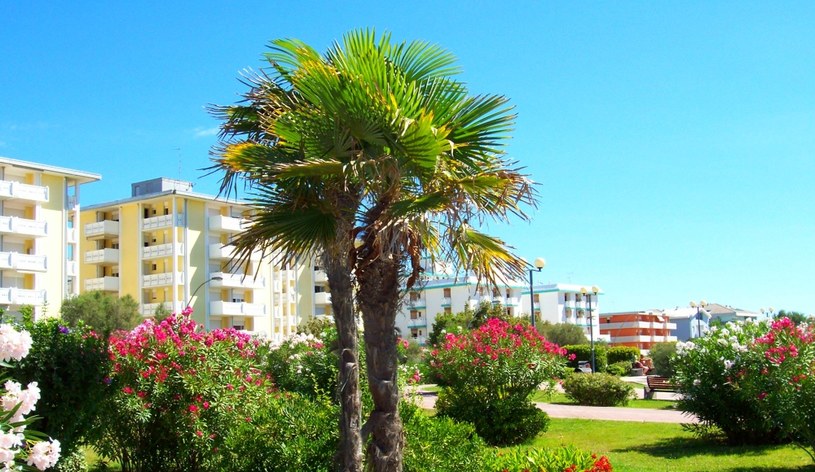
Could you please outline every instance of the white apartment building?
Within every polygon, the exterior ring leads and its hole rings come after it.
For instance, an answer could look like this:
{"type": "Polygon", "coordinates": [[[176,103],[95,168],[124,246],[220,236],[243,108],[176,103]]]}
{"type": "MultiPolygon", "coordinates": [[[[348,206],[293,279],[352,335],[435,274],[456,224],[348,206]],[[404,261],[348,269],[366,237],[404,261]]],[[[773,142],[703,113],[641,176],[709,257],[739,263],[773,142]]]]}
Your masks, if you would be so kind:
{"type": "Polygon", "coordinates": [[[0,157],[0,306],[10,313],[16,313],[22,305],[33,306],[35,318],[58,315],[62,300],[79,292],[78,262],[79,244],[76,227],[79,220],[79,203],[80,185],[101,179],[98,174],[0,157]]]}

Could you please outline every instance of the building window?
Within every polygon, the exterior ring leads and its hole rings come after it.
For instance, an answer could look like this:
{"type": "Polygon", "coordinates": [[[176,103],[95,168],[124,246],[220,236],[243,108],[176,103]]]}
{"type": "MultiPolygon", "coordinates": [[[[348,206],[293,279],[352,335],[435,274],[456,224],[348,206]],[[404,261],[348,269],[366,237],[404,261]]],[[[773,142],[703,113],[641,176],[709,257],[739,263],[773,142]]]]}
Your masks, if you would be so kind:
{"type": "Polygon", "coordinates": [[[443,297],[446,298],[451,298],[451,289],[449,288],[444,288],[443,291],[443,297]]]}
{"type": "Polygon", "coordinates": [[[421,313],[417,310],[411,310],[410,313],[410,318],[413,320],[421,318],[421,313]]]}
{"type": "Polygon", "coordinates": [[[568,293],[564,293],[564,301],[567,302],[570,300],[570,294],[568,293]]]}

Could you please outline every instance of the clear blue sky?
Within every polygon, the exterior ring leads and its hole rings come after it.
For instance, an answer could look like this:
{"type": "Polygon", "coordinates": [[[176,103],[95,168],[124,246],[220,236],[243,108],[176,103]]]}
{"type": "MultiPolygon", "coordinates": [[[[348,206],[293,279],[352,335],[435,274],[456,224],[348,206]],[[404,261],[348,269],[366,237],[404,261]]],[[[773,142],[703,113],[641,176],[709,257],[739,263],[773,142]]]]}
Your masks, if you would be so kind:
{"type": "Polygon", "coordinates": [[[129,196],[129,183],[160,176],[193,180],[198,192],[215,193],[217,179],[201,179],[217,124],[204,110],[207,103],[232,104],[244,88],[236,79],[241,69],[263,67],[260,57],[271,38],[297,37],[322,50],[348,30],[364,26],[391,31],[397,40],[421,39],[437,43],[457,54],[472,92],[505,94],[515,104],[520,118],[508,150],[540,184],[540,207],[532,212],[533,222],[492,228],[527,257],[545,256],[548,266],[536,281],[596,284],[604,290],[602,311],[671,307],[702,299],[754,310],[769,306],[815,313],[815,60],[815,2],[481,2],[477,1],[315,2],[304,0],[287,2],[91,2],[0,2],[0,155],[99,173],[104,180],[83,187],[82,203],[87,205],[129,196]]]}

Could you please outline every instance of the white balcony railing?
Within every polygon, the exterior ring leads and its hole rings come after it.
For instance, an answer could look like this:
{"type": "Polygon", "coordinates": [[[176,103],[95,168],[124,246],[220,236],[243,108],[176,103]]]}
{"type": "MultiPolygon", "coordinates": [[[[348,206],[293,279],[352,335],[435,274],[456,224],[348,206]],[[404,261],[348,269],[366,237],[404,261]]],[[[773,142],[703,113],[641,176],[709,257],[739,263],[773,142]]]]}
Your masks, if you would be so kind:
{"type": "Polygon", "coordinates": [[[183,213],[163,215],[145,218],[142,221],[142,230],[147,231],[170,227],[183,225],[184,217],[183,213]]]}
{"type": "Polygon", "coordinates": [[[47,236],[47,224],[43,221],[37,221],[23,218],[6,216],[0,216],[0,232],[8,233],[31,236],[47,236]]]}
{"type": "Polygon", "coordinates": [[[66,271],[66,275],[69,276],[74,277],[78,275],[78,264],[74,261],[67,261],[66,271]]]}
{"type": "Polygon", "coordinates": [[[250,220],[219,215],[217,216],[213,216],[209,218],[209,228],[211,231],[224,232],[240,232],[251,226],[250,220]]]}
{"type": "Polygon", "coordinates": [[[0,180],[0,198],[13,198],[41,202],[47,202],[49,198],[48,187],[26,184],[14,181],[0,180]]]}
{"type": "Polygon", "coordinates": [[[47,260],[46,256],[40,255],[31,255],[12,252],[0,252],[0,269],[11,269],[23,271],[43,272],[47,270],[47,260]]]}
{"type": "Polygon", "coordinates": [[[171,271],[166,273],[160,273],[147,275],[143,276],[143,287],[146,288],[162,286],[167,286],[177,284],[179,285],[184,283],[184,276],[183,272],[178,272],[174,274],[171,271]]]}
{"type": "Polygon", "coordinates": [[[278,305],[288,303],[296,303],[296,294],[289,292],[282,293],[278,292],[274,294],[274,303],[278,305]]]}
{"type": "Polygon", "coordinates": [[[109,276],[104,277],[89,279],[85,280],[85,291],[94,291],[98,290],[103,291],[111,291],[118,292],[120,283],[119,277],[109,276]]]}
{"type": "Polygon", "coordinates": [[[243,302],[236,302],[214,301],[210,303],[210,312],[211,316],[265,316],[266,312],[266,306],[262,304],[258,304],[243,302]]]}
{"type": "Polygon", "coordinates": [[[328,280],[326,272],[322,270],[315,270],[314,273],[314,282],[320,284],[329,282],[328,281],[328,280]]]}
{"type": "Polygon", "coordinates": [[[46,300],[46,290],[35,290],[15,288],[0,288],[0,304],[7,305],[26,305],[41,306],[45,304],[46,300]]]}
{"type": "Polygon", "coordinates": [[[153,259],[158,258],[171,257],[175,254],[183,254],[183,243],[167,243],[151,246],[142,247],[142,259],[153,259]]]}
{"type": "Polygon", "coordinates": [[[161,305],[169,312],[180,312],[180,307],[174,307],[172,302],[166,302],[164,303],[146,303],[142,304],[141,313],[144,316],[154,316],[161,305]]]}
{"type": "Polygon", "coordinates": [[[328,292],[318,292],[314,294],[314,303],[317,305],[327,305],[331,304],[331,294],[328,292]]]}
{"type": "Polygon", "coordinates": [[[676,323],[668,322],[670,323],[658,322],[653,323],[645,321],[622,321],[624,322],[601,323],[601,328],[605,330],[633,329],[648,330],[665,330],[672,331],[677,329],[676,323]]]}
{"type": "Polygon", "coordinates": [[[77,233],[76,228],[67,228],[66,233],[66,237],[67,243],[72,244],[76,244],[78,241],[77,233]]]}
{"type": "Polygon", "coordinates": [[[265,287],[266,283],[265,277],[256,277],[253,275],[249,275],[219,272],[215,272],[210,274],[211,277],[221,277],[221,280],[214,279],[210,283],[211,286],[217,288],[236,288],[261,289],[265,287]]]}
{"type": "Polygon", "coordinates": [[[108,220],[91,223],[85,225],[85,236],[90,239],[114,237],[119,236],[120,226],[118,221],[108,220]]]}
{"type": "Polygon", "coordinates": [[[85,264],[99,264],[103,265],[118,264],[119,260],[120,250],[111,248],[105,248],[101,249],[88,251],[85,254],[85,264]]]}
{"type": "MultiPolygon", "coordinates": [[[[209,250],[211,259],[229,260],[232,259],[235,254],[235,246],[229,245],[223,245],[219,243],[210,244],[209,250]]],[[[255,261],[260,260],[261,256],[260,252],[253,252],[251,255],[250,260],[255,261]]]]}

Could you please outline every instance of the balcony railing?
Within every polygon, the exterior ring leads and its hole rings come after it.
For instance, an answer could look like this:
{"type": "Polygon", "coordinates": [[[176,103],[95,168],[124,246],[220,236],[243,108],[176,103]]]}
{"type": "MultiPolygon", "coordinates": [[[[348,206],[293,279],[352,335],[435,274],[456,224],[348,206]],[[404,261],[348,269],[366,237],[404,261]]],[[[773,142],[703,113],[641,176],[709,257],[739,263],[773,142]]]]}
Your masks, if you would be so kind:
{"type": "Polygon", "coordinates": [[[174,274],[170,272],[165,273],[160,273],[147,275],[143,276],[143,287],[147,288],[172,285],[177,284],[179,285],[184,283],[184,276],[183,272],[178,272],[174,274]]]}
{"type": "Polygon", "coordinates": [[[98,290],[103,291],[111,291],[118,292],[120,283],[119,277],[109,276],[104,277],[89,279],[85,280],[85,287],[86,291],[94,291],[98,290]]]}
{"type": "Polygon", "coordinates": [[[0,180],[0,198],[13,198],[41,202],[47,202],[49,198],[49,192],[48,187],[26,184],[14,181],[0,180]]]}
{"type": "Polygon", "coordinates": [[[331,304],[331,294],[328,292],[318,292],[314,294],[314,303],[317,305],[327,305],[331,304]]]}
{"type": "Polygon", "coordinates": [[[77,232],[76,228],[67,228],[66,233],[66,235],[67,243],[72,244],[74,244],[78,242],[77,232]]]}
{"type": "MultiPolygon", "coordinates": [[[[231,245],[223,245],[219,243],[209,244],[210,259],[228,260],[232,259],[235,254],[235,246],[231,245]]],[[[250,257],[250,260],[255,261],[260,260],[261,256],[260,252],[253,252],[250,257]]]]}
{"type": "Polygon", "coordinates": [[[159,307],[163,305],[166,310],[170,312],[179,312],[180,308],[174,307],[172,302],[167,302],[163,303],[148,303],[142,304],[141,314],[144,316],[154,316],[159,307]]]}
{"type": "Polygon", "coordinates": [[[118,221],[108,220],[91,223],[85,225],[85,236],[89,239],[93,239],[115,237],[119,236],[120,226],[118,221]]]}
{"type": "Polygon", "coordinates": [[[119,257],[120,253],[119,249],[107,248],[89,251],[85,252],[85,263],[88,264],[111,265],[119,263],[119,257]]]}
{"type": "Polygon", "coordinates": [[[43,221],[37,221],[23,218],[6,216],[0,216],[0,232],[39,237],[47,236],[47,224],[43,221]]]}
{"type": "Polygon", "coordinates": [[[209,218],[209,228],[211,231],[226,232],[240,232],[251,226],[251,221],[246,219],[217,215],[219,216],[213,216],[209,218]]]}
{"type": "Polygon", "coordinates": [[[183,254],[183,243],[168,243],[151,246],[142,247],[142,259],[153,259],[157,258],[170,257],[174,255],[174,246],[175,248],[175,254],[183,254]]]}
{"type": "Polygon", "coordinates": [[[184,217],[183,213],[176,214],[162,215],[142,219],[142,230],[147,231],[183,225],[184,217]]]}
{"type": "Polygon", "coordinates": [[[289,292],[283,293],[274,293],[274,303],[280,305],[278,304],[291,303],[296,303],[296,294],[289,292]]]}
{"type": "Polygon", "coordinates": [[[236,302],[214,301],[210,303],[210,312],[211,316],[265,316],[266,312],[266,307],[262,304],[258,304],[243,302],[236,302]]]}
{"type": "Polygon", "coordinates": [[[15,288],[0,288],[0,304],[7,305],[26,305],[41,306],[45,304],[46,300],[46,290],[35,290],[15,288]]]}
{"type": "Polygon", "coordinates": [[[210,286],[218,288],[237,288],[260,289],[264,288],[266,284],[266,280],[265,277],[256,277],[253,275],[249,275],[219,272],[212,272],[209,277],[221,277],[220,280],[214,279],[210,282],[210,286]]]}
{"type": "Polygon", "coordinates": [[[12,252],[0,252],[0,269],[11,269],[23,271],[43,272],[47,270],[47,260],[46,256],[40,255],[31,255],[12,252]]]}
{"type": "Polygon", "coordinates": [[[78,264],[74,261],[67,261],[66,271],[66,275],[69,276],[77,276],[79,271],[78,270],[78,264]]]}
{"type": "Polygon", "coordinates": [[[314,282],[319,284],[326,283],[328,282],[328,278],[326,272],[322,270],[315,270],[314,273],[314,282]]]}

